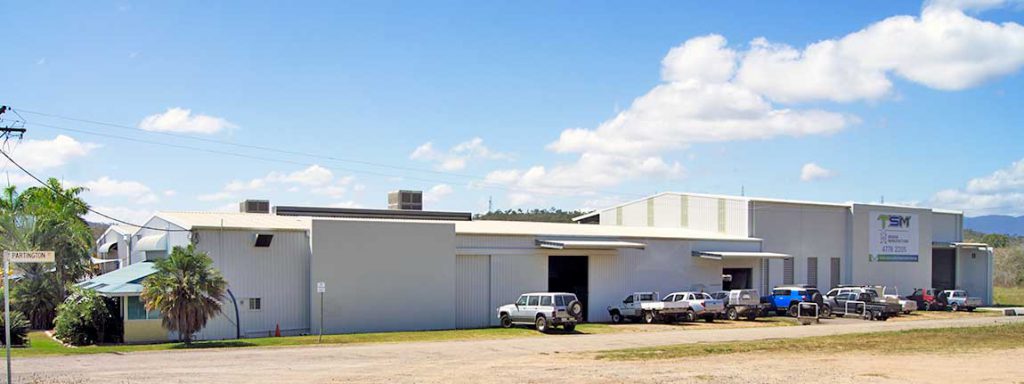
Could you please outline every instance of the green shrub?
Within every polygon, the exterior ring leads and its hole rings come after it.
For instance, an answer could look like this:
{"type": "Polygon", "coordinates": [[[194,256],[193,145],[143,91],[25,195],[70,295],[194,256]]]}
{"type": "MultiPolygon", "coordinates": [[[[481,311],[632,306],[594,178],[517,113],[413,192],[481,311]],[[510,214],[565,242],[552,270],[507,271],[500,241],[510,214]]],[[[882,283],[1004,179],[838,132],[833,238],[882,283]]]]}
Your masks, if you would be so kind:
{"type": "MultiPolygon", "coordinates": [[[[28,340],[29,323],[23,314],[17,311],[13,311],[10,313],[11,323],[11,334],[12,346],[16,346],[25,345],[28,340]]],[[[5,335],[2,329],[5,327],[5,318],[0,310],[0,344],[6,345],[5,335]]]]}
{"type": "Polygon", "coordinates": [[[58,339],[73,345],[88,345],[100,343],[118,342],[120,337],[120,329],[121,323],[115,300],[103,297],[91,290],[73,289],[65,301],[58,306],[57,311],[55,334],[58,339]]]}

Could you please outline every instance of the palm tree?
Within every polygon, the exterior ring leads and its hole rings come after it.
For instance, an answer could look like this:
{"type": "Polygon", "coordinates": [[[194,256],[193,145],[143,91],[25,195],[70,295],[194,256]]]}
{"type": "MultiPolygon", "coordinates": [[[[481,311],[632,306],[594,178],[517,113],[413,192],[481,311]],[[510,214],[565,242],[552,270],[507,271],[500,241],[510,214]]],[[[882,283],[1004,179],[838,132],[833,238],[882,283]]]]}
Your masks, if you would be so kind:
{"type": "Polygon", "coordinates": [[[51,270],[52,264],[41,264],[33,263],[19,266],[22,271],[22,278],[12,288],[14,304],[16,309],[26,314],[33,329],[49,329],[53,322],[59,302],[57,298],[58,290],[56,289],[57,283],[55,275],[51,270]]]}
{"type": "Polygon", "coordinates": [[[141,297],[147,310],[160,310],[163,328],[178,332],[180,340],[189,345],[193,334],[203,328],[207,321],[221,312],[221,304],[228,284],[218,270],[212,266],[212,260],[205,253],[197,251],[192,244],[185,248],[176,246],[169,257],[157,261],[155,265],[157,272],[144,279],[141,297]]]}
{"type": "Polygon", "coordinates": [[[58,301],[62,301],[66,296],[66,285],[76,282],[88,273],[90,264],[90,251],[92,244],[92,233],[83,216],[88,213],[88,207],[79,195],[86,190],[81,187],[64,188],[58,179],[50,178],[46,187],[35,187],[29,188],[17,198],[17,201],[12,200],[10,206],[35,218],[35,227],[32,233],[32,241],[39,249],[54,250],[56,264],[58,301]]]}

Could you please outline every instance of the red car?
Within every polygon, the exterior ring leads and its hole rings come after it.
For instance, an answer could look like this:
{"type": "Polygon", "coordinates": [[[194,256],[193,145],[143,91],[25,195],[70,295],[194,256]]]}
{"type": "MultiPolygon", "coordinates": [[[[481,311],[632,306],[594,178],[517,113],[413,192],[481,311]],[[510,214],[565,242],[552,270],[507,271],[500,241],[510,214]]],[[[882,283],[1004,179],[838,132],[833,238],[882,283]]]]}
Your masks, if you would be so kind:
{"type": "Polygon", "coordinates": [[[914,291],[912,295],[908,296],[907,299],[917,302],[918,308],[922,309],[926,311],[933,310],[945,310],[947,306],[945,298],[938,294],[942,291],[933,288],[925,289],[921,289],[919,288],[914,291]]]}

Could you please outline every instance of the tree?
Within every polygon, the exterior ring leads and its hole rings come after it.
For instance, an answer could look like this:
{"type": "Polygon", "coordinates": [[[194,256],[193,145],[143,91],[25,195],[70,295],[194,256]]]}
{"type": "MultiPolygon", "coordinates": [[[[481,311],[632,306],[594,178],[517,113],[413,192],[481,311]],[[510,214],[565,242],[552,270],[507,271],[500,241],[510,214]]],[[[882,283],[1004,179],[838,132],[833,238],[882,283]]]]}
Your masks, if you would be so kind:
{"type": "Polygon", "coordinates": [[[989,245],[995,248],[1003,248],[1007,247],[1010,243],[1010,238],[1008,235],[1000,234],[986,234],[981,237],[981,242],[989,245]]]}
{"type": "Polygon", "coordinates": [[[57,297],[58,292],[55,274],[50,271],[52,264],[43,264],[33,263],[20,266],[22,277],[12,288],[14,303],[14,307],[25,314],[33,329],[48,329],[52,324],[59,301],[57,297]]]}
{"type": "Polygon", "coordinates": [[[143,290],[141,296],[147,310],[160,310],[163,328],[179,333],[179,339],[187,344],[191,343],[192,335],[203,328],[207,321],[221,312],[221,304],[228,284],[219,271],[212,266],[212,260],[205,253],[197,251],[192,244],[187,247],[175,247],[169,257],[157,261],[155,265],[156,272],[143,280],[143,290]]]}
{"type": "Polygon", "coordinates": [[[589,213],[586,211],[577,210],[573,211],[567,211],[553,207],[548,209],[532,209],[527,211],[510,209],[503,211],[499,210],[475,215],[475,219],[482,220],[513,221],[547,222],[568,223],[572,223],[572,218],[589,213]]]}
{"type": "Polygon", "coordinates": [[[88,206],[79,196],[86,190],[81,187],[64,188],[58,179],[50,178],[46,187],[31,187],[19,196],[17,204],[12,203],[12,206],[35,219],[35,227],[32,233],[32,241],[38,249],[54,250],[55,254],[55,269],[57,273],[57,298],[62,301],[66,296],[66,286],[82,278],[88,273],[90,264],[90,251],[92,244],[92,233],[83,216],[88,213],[88,206]]]}
{"type": "Polygon", "coordinates": [[[73,345],[88,345],[107,342],[118,342],[121,331],[116,309],[115,300],[101,296],[93,290],[72,287],[69,295],[59,307],[56,320],[55,335],[58,339],[73,345]]]}

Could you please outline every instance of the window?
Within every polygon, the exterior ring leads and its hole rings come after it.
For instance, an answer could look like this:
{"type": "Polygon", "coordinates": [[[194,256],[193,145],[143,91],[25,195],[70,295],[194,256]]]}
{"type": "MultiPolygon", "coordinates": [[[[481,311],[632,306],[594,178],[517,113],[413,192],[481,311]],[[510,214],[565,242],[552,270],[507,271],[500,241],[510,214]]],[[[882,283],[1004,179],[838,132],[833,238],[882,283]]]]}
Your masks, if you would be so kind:
{"type": "Polygon", "coordinates": [[[558,306],[565,306],[566,304],[565,299],[564,301],[565,296],[559,295],[557,296],[555,296],[555,305],[558,306]]]}
{"type": "Polygon", "coordinates": [[[127,320],[145,320],[160,319],[160,312],[157,310],[151,311],[147,311],[143,303],[138,296],[129,296],[126,301],[127,301],[126,307],[127,311],[127,320]]]}
{"type": "Polygon", "coordinates": [[[249,298],[248,301],[248,306],[249,310],[254,311],[262,310],[261,309],[261,298],[249,298]]]}
{"type": "Polygon", "coordinates": [[[523,306],[527,305],[527,301],[528,297],[524,295],[522,296],[520,296],[516,304],[516,305],[523,306]]]}
{"type": "Polygon", "coordinates": [[[831,258],[831,269],[830,274],[831,279],[830,283],[834,286],[840,284],[841,280],[840,273],[840,258],[831,258]]]}
{"type": "Polygon", "coordinates": [[[273,234],[255,234],[255,242],[254,247],[269,247],[273,239],[273,234]]]}
{"type": "Polygon", "coordinates": [[[783,275],[783,283],[788,285],[794,283],[794,258],[784,258],[783,275]]]}
{"type": "Polygon", "coordinates": [[[818,285],[818,257],[807,257],[807,284],[814,286],[818,285]]]}
{"type": "Polygon", "coordinates": [[[623,303],[628,304],[633,303],[634,301],[634,296],[632,295],[628,295],[623,301],[623,303]]]}
{"type": "Polygon", "coordinates": [[[537,306],[539,303],[539,296],[529,296],[528,303],[529,306],[537,306]]]}
{"type": "Polygon", "coordinates": [[[641,294],[640,297],[640,301],[654,301],[654,295],[649,293],[645,293],[647,294],[641,294]]]}
{"type": "Polygon", "coordinates": [[[777,289],[773,291],[773,295],[780,296],[789,296],[791,292],[790,290],[782,289],[777,289]]]}
{"type": "Polygon", "coordinates": [[[541,296],[540,299],[540,305],[543,306],[551,306],[552,304],[552,297],[550,296],[541,296]]]}

